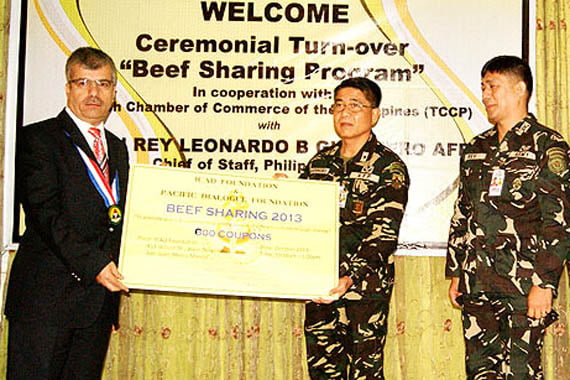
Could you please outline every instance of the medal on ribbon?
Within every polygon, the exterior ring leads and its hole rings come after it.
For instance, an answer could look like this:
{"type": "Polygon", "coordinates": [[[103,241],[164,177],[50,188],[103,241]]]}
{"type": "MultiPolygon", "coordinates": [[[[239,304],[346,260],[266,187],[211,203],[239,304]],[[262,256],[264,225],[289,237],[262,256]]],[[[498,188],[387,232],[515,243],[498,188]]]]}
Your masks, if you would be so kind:
{"type": "Polygon", "coordinates": [[[109,207],[108,212],[109,220],[111,224],[115,225],[119,224],[122,219],[122,213],[120,209],[117,205],[113,205],[109,207]]]}

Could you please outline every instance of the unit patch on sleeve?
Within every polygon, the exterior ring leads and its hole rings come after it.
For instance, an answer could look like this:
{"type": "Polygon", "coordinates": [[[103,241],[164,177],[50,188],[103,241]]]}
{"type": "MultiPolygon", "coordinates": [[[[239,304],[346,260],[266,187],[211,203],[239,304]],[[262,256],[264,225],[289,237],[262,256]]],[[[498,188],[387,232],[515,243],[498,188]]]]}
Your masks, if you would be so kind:
{"type": "Polygon", "coordinates": [[[546,154],[548,158],[548,162],[547,164],[549,169],[555,174],[559,175],[567,169],[567,159],[565,150],[559,147],[554,147],[547,150],[546,154]]]}

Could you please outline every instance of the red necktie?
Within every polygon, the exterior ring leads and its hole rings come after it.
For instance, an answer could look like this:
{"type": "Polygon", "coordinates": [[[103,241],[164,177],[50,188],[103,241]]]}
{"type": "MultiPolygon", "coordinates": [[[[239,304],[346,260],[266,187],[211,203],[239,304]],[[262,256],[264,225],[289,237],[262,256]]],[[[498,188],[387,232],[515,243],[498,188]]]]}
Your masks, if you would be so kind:
{"type": "Polygon", "coordinates": [[[101,133],[99,129],[94,127],[90,127],[88,131],[94,138],[94,141],[92,149],[98,164],[103,174],[105,181],[109,184],[109,173],[108,160],[103,143],[101,136],[101,133]]]}

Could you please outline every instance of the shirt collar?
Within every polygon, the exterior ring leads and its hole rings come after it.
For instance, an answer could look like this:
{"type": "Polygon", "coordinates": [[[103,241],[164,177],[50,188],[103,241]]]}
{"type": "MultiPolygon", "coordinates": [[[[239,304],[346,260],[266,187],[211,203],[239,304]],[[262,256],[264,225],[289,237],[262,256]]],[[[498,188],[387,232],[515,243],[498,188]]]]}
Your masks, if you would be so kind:
{"type": "MultiPolygon", "coordinates": [[[[520,135],[527,132],[530,127],[532,122],[536,120],[535,116],[533,114],[529,113],[529,114],[519,121],[509,130],[507,132],[505,135],[503,141],[508,135],[515,134],[520,135]]],[[[496,124],[493,129],[493,130],[498,136],[498,128],[496,124]]]]}
{"type": "Polygon", "coordinates": [[[95,126],[78,118],[66,105],[65,110],[74,122],[90,147],[94,147],[93,146],[95,138],[93,135],[88,132],[90,128],[95,127],[101,132],[100,135],[105,151],[109,152],[108,151],[108,146],[105,133],[104,132],[104,124],[102,121],[99,125],[95,126]]]}
{"type": "Polygon", "coordinates": [[[78,118],[66,105],[65,110],[75,123],[82,133],[84,135],[88,133],[89,128],[95,127],[96,128],[100,131],[102,136],[104,136],[104,123],[102,122],[95,126],[87,122],[82,120],[78,118]]]}
{"type": "MultiPolygon", "coordinates": [[[[365,144],[359,150],[356,155],[349,160],[353,162],[366,161],[370,158],[370,156],[375,150],[376,145],[378,142],[375,135],[372,131],[365,144]]],[[[340,154],[341,140],[336,145],[336,149],[333,154],[340,158],[340,154]]]]}

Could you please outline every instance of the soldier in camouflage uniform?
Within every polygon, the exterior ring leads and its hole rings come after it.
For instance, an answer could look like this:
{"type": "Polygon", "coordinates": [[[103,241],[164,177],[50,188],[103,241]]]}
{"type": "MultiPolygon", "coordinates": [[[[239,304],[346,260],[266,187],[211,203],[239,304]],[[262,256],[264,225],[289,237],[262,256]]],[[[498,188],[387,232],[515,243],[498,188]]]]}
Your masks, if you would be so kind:
{"type": "Polygon", "coordinates": [[[409,179],[406,167],[397,155],[378,141],[371,130],[379,118],[380,88],[373,82],[364,78],[354,78],[343,81],[335,90],[335,102],[333,106],[335,131],[342,141],[317,153],[309,162],[301,178],[340,182],[340,237],[340,277],[338,286],[330,292],[339,296],[339,300],[333,302],[320,299],[314,300],[306,305],[305,331],[309,369],[312,379],[383,379],[383,349],[386,337],[388,310],[394,279],[394,267],[391,255],[396,249],[399,229],[407,199],[409,179]]]}
{"type": "Polygon", "coordinates": [[[469,379],[542,379],[541,352],[545,329],[544,321],[552,306],[552,301],[569,248],[568,203],[564,193],[570,176],[568,168],[568,146],[560,134],[540,124],[526,111],[532,90],[532,78],[529,66],[518,57],[500,56],[490,60],[482,69],[482,100],[486,108],[488,120],[495,126],[477,136],[468,144],[461,157],[459,191],[451,223],[446,268],[446,275],[452,279],[449,292],[452,303],[456,306],[463,304],[462,316],[466,346],[466,371],[469,379]]]}

